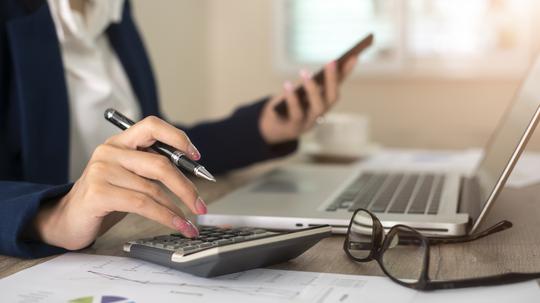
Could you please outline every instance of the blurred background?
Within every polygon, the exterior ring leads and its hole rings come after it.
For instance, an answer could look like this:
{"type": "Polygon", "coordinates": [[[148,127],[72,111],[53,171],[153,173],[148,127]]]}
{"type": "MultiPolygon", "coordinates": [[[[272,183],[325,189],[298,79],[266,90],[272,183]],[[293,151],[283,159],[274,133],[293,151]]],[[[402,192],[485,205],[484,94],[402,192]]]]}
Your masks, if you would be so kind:
{"type": "MultiPolygon", "coordinates": [[[[367,33],[375,32],[375,45],[362,59],[354,74],[343,86],[340,103],[334,111],[358,113],[370,117],[372,139],[388,147],[461,148],[483,146],[512,98],[535,55],[540,43],[538,16],[540,2],[532,0],[259,0],[168,0],[154,1],[132,0],[134,12],[153,62],[161,98],[163,112],[172,120],[187,123],[222,117],[230,113],[235,107],[281,90],[284,80],[296,80],[298,70],[304,66],[314,72],[324,63],[338,56],[367,33]]],[[[540,145],[535,138],[533,145],[537,150],[540,145]]]]}

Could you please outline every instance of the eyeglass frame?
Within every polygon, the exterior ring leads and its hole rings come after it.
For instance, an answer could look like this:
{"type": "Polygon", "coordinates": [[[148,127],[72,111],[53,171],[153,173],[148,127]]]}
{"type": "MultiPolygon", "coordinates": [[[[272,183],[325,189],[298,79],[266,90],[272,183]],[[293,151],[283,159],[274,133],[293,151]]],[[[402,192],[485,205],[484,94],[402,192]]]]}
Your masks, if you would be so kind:
{"type": "Polygon", "coordinates": [[[355,261],[364,263],[375,260],[388,278],[401,285],[418,290],[430,290],[459,288],[506,284],[515,283],[540,278],[540,273],[508,273],[497,275],[484,277],[441,281],[432,281],[429,277],[430,245],[464,243],[473,241],[510,228],[514,225],[509,221],[503,220],[483,231],[475,234],[455,237],[427,237],[423,235],[415,229],[409,226],[401,224],[395,225],[386,233],[380,221],[373,213],[366,209],[360,208],[353,213],[350,221],[343,246],[344,251],[349,257],[355,261]],[[400,228],[410,231],[421,240],[426,249],[422,263],[422,270],[417,281],[413,283],[406,282],[398,279],[389,273],[383,264],[382,257],[390,245],[389,240],[400,228]],[[349,250],[349,238],[351,227],[355,217],[361,210],[370,215],[373,221],[372,235],[371,236],[372,246],[369,255],[364,258],[358,258],[353,256],[349,250]]]}

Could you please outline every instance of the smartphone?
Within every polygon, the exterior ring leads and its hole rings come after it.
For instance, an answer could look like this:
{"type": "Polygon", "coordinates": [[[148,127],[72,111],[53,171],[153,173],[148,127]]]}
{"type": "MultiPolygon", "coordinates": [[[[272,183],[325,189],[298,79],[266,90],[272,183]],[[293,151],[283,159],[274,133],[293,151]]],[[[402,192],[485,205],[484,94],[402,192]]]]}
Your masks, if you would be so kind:
{"type": "MultiPolygon", "coordinates": [[[[372,45],[374,39],[373,34],[370,34],[364,38],[340,57],[336,60],[336,65],[338,76],[338,80],[341,81],[343,76],[342,73],[344,66],[348,59],[354,56],[357,56],[370,46],[372,45]]],[[[299,86],[295,91],[297,95],[300,105],[304,113],[306,113],[309,107],[309,103],[307,99],[306,91],[305,91],[303,86],[299,86]]],[[[281,100],[274,108],[274,109],[279,116],[285,119],[288,117],[288,108],[285,100],[281,100]]],[[[324,69],[321,69],[315,74],[313,78],[317,84],[323,88],[322,94],[324,94],[324,84],[325,78],[324,73],[324,69]]]]}

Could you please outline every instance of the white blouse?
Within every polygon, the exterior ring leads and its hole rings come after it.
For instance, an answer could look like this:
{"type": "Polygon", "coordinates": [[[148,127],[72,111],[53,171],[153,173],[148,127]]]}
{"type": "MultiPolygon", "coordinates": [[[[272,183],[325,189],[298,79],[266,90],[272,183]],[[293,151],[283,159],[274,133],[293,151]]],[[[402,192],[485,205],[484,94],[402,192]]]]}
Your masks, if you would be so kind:
{"type": "Polygon", "coordinates": [[[71,9],[69,0],[48,0],[49,6],[61,47],[70,107],[70,180],[74,181],[80,177],[95,148],[109,137],[119,132],[117,128],[104,119],[104,112],[108,107],[113,107],[132,119],[139,120],[141,115],[140,109],[126,74],[119,60],[109,42],[105,31],[110,24],[121,22],[124,0],[85,0],[84,16],[77,11],[71,9]]]}

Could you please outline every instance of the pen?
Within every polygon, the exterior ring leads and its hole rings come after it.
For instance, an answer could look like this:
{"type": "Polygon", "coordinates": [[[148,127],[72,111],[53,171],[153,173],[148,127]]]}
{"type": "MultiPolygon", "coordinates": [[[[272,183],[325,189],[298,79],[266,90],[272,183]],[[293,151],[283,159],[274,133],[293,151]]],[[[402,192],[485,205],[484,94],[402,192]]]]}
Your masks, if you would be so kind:
{"type": "MultiPolygon", "coordinates": [[[[195,176],[203,178],[210,181],[216,182],[216,180],[211,173],[206,170],[205,167],[190,159],[182,152],[169,145],[159,141],[157,141],[149,148],[166,157],[177,166],[193,173],[195,176]]],[[[109,108],[104,112],[105,119],[123,130],[126,130],[136,123],[126,117],[115,109],[109,108]]]]}

